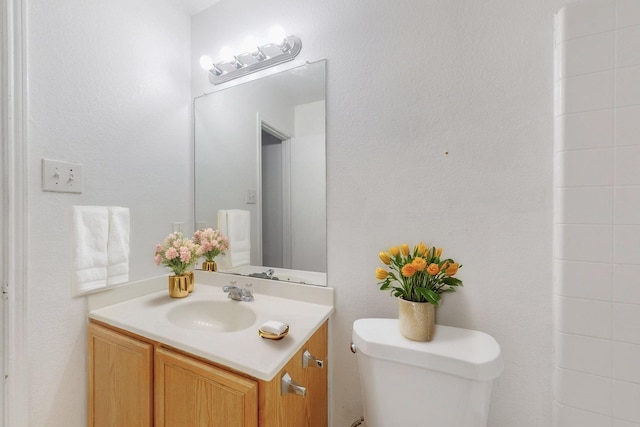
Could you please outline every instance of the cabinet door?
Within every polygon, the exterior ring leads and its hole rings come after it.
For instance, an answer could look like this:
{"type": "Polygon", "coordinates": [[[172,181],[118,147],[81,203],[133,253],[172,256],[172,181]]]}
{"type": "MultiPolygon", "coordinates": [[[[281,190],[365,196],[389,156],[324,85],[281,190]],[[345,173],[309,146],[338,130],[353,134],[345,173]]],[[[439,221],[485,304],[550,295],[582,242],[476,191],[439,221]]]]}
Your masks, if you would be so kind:
{"type": "Polygon", "coordinates": [[[327,344],[328,340],[327,336],[328,326],[326,321],[319,329],[290,360],[271,382],[260,382],[260,425],[264,427],[327,427],[328,423],[327,408],[327,344]],[[281,378],[286,371],[296,383],[306,388],[306,396],[291,394],[281,395],[281,378]],[[324,360],[324,368],[311,367],[303,368],[303,355],[305,348],[318,359],[324,360]]]}
{"type": "Polygon", "coordinates": [[[88,427],[111,426],[130,426],[149,427],[153,425],[153,388],[152,384],[153,364],[153,346],[149,344],[116,332],[90,322],[88,329],[88,427]]]}
{"type": "Polygon", "coordinates": [[[282,370],[278,373],[274,379],[268,382],[261,381],[260,386],[260,412],[259,414],[261,427],[308,427],[311,425],[308,411],[306,409],[307,401],[307,397],[300,396],[295,394],[289,394],[281,395],[281,380],[285,372],[288,373],[292,380],[303,387],[308,387],[303,375],[302,366],[302,348],[289,361],[282,370]]]}
{"type": "Polygon", "coordinates": [[[324,368],[310,367],[303,369],[303,377],[307,385],[307,398],[305,401],[305,410],[309,417],[309,426],[314,427],[326,427],[328,424],[328,370],[327,362],[328,354],[328,324],[326,321],[309,341],[305,347],[313,356],[324,362],[324,368]]]}
{"type": "Polygon", "coordinates": [[[155,358],[155,406],[156,426],[161,427],[207,426],[212,427],[256,427],[258,411],[258,387],[257,382],[210,365],[164,348],[157,348],[155,358]]]}

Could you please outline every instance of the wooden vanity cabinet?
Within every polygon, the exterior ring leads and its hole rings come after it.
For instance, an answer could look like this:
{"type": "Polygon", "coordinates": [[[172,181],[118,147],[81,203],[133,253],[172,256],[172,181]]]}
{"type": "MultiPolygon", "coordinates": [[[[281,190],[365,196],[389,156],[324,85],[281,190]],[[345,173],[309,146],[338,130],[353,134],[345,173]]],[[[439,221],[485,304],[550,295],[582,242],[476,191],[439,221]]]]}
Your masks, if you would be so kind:
{"type": "Polygon", "coordinates": [[[328,426],[327,405],[327,368],[328,326],[326,321],[270,382],[246,376],[143,338],[90,321],[88,333],[89,350],[88,359],[88,426],[143,426],[174,427],[191,426],[234,427],[324,427],[328,426]],[[286,371],[297,384],[306,388],[306,397],[291,394],[281,395],[281,379],[286,371]],[[303,368],[303,354],[305,350],[324,362],[324,368],[314,367],[303,368]]]}
{"type": "Polygon", "coordinates": [[[154,346],[150,344],[93,323],[89,323],[88,330],[88,426],[124,426],[147,427],[153,425],[153,362],[154,346]]]}

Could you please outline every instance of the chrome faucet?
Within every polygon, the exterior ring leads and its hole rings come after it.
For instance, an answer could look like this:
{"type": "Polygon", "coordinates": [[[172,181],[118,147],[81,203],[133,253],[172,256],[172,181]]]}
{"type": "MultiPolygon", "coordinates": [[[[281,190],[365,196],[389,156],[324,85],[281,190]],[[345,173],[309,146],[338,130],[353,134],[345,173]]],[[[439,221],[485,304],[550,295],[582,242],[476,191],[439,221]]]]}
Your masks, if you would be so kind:
{"type": "Polygon", "coordinates": [[[254,299],[253,295],[252,286],[248,284],[242,289],[234,285],[236,283],[231,281],[232,285],[225,286],[222,288],[224,292],[228,292],[228,298],[237,301],[253,301],[254,299]]]}

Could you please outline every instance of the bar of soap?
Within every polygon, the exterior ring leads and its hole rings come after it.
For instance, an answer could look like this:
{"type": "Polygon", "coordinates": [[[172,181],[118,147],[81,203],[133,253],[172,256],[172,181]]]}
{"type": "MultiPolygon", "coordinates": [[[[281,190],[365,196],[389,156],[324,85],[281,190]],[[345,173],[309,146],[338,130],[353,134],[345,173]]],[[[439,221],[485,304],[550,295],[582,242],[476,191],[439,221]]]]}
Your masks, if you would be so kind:
{"type": "Polygon", "coordinates": [[[264,323],[260,328],[260,331],[279,336],[283,334],[284,332],[288,330],[288,325],[282,322],[271,320],[264,323]]]}

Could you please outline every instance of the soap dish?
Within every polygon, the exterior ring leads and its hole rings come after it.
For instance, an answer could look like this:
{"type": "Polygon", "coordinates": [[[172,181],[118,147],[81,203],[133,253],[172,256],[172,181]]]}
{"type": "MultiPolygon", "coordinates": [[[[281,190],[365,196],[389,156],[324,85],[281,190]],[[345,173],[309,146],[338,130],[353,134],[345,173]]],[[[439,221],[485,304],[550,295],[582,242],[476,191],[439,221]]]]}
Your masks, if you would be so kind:
{"type": "Polygon", "coordinates": [[[285,329],[281,334],[277,335],[270,332],[264,331],[262,329],[258,329],[258,335],[262,338],[273,340],[279,340],[283,338],[288,334],[289,330],[289,326],[287,325],[285,329]]]}

